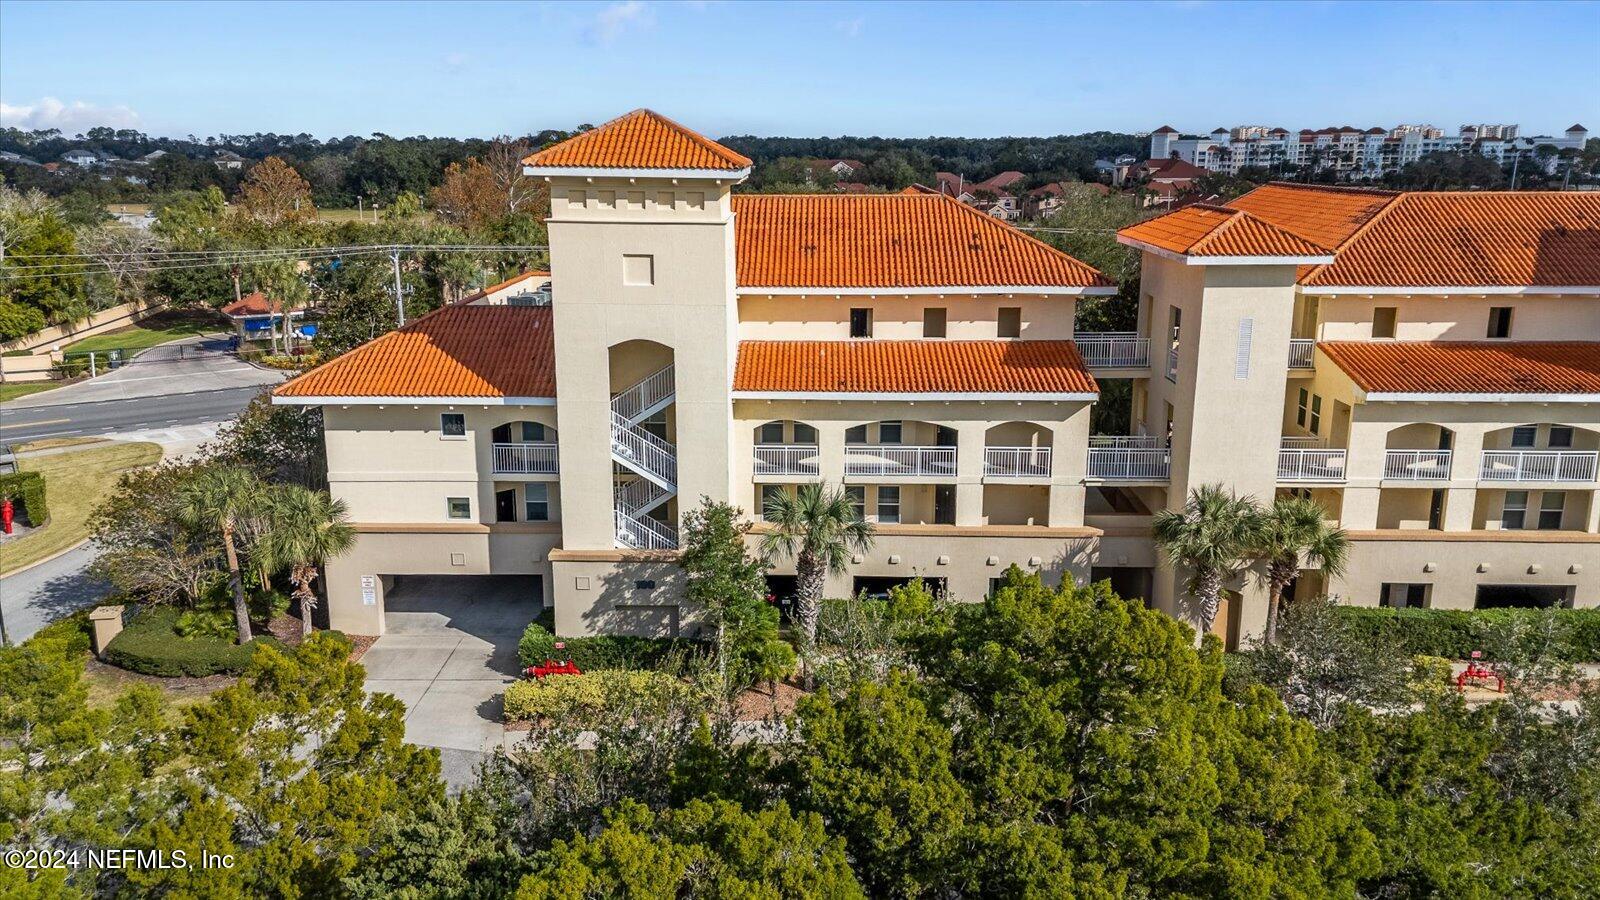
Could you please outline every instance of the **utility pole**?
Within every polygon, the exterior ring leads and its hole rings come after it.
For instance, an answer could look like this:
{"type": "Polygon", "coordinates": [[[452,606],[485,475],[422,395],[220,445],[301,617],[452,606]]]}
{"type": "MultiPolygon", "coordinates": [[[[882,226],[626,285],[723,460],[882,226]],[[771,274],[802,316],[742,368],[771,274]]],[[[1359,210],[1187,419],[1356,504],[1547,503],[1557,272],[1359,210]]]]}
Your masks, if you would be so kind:
{"type": "Polygon", "coordinates": [[[398,327],[403,327],[405,323],[403,288],[401,279],[400,262],[400,249],[393,249],[390,253],[395,281],[395,297],[397,312],[398,327]]]}
{"type": "Polygon", "coordinates": [[[236,265],[231,268],[232,279],[236,303],[241,300],[240,279],[240,268],[236,265]]]}
{"type": "Polygon", "coordinates": [[[1513,169],[1510,181],[1510,188],[1513,192],[1517,189],[1518,171],[1521,153],[1514,151],[1513,169]]]}

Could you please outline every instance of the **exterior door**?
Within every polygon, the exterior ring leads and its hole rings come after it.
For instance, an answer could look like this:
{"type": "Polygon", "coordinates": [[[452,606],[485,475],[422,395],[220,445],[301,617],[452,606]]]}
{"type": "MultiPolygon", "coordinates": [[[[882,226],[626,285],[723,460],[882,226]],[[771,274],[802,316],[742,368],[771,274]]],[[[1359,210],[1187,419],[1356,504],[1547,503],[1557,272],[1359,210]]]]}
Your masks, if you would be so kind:
{"type": "Polygon", "coordinates": [[[515,489],[496,491],[496,522],[516,522],[517,493],[515,489]]]}
{"type": "Polygon", "coordinates": [[[935,524],[955,524],[955,486],[946,484],[935,485],[935,508],[934,512],[935,524]]]}

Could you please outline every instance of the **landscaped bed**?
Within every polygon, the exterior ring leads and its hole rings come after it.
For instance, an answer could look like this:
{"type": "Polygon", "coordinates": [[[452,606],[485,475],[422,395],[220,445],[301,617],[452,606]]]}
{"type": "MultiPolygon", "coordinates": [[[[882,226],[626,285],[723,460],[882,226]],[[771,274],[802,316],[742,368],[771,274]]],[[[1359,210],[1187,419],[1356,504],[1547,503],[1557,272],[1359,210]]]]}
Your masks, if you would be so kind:
{"type": "Polygon", "coordinates": [[[1472,651],[1486,651],[1509,632],[1527,632],[1549,617],[1550,626],[1550,650],[1555,658],[1569,662],[1600,662],[1600,609],[1555,609],[1551,610],[1513,609],[1460,610],[1413,608],[1341,607],[1337,613],[1359,631],[1378,639],[1395,641],[1404,653],[1460,660],[1469,658],[1472,651]]]}
{"type": "Polygon", "coordinates": [[[181,611],[172,607],[151,607],[139,611],[122,631],[106,647],[103,654],[105,662],[130,671],[153,676],[196,678],[220,674],[237,675],[243,671],[257,648],[263,645],[279,645],[277,639],[269,635],[259,635],[247,645],[238,645],[233,638],[206,633],[178,634],[181,611]]]}

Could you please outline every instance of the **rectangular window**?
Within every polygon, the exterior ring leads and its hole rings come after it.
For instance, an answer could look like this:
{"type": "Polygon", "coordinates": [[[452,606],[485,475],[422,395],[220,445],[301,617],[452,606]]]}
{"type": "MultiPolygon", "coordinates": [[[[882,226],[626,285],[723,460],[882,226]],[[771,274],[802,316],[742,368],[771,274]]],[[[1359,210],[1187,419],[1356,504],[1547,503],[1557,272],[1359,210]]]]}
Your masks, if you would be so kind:
{"type": "Polygon", "coordinates": [[[772,422],[761,425],[758,434],[758,442],[764,444],[783,444],[784,427],[782,422],[772,422]]]}
{"type": "Polygon", "coordinates": [[[471,507],[470,498],[460,497],[447,498],[447,514],[450,519],[471,519],[471,507]]]}
{"type": "Polygon", "coordinates": [[[1526,514],[1528,495],[1527,491],[1506,491],[1503,504],[1501,523],[1502,528],[1508,530],[1519,530],[1524,528],[1526,514]]]}
{"type": "Polygon", "coordinates": [[[1512,312],[1512,307],[1492,307],[1489,311],[1489,319],[1487,333],[1488,338],[1508,338],[1511,332],[1512,312]]]}
{"type": "Polygon", "coordinates": [[[923,316],[923,338],[945,338],[947,334],[947,312],[945,308],[925,308],[923,316]]]}
{"type": "Polygon", "coordinates": [[[641,286],[649,286],[654,284],[654,272],[653,255],[643,254],[623,254],[623,281],[624,285],[641,286]]]}
{"type": "Polygon", "coordinates": [[[549,520],[549,485],[545,483],[530,483],[524,486],[526,520],[532,522],[541,522],[549,520]]]}
{"type": "Polygon", "coordinates": [[[857,485],[849,485],[845,487],[845,491],[858,518],[865,518],[866,499],[865,487],[857,485]]]}
{"type": "Polygon", "coordinates": [[[1553,530],[1561,528],[1565,502],[1565,492],[1557,491],[1547,491],[1542,495],[1537,527],[1542,530],[1553,530]]]}
{"type": "Polygon", "coordinates": [[[900,488],[896,486],[882,486],[877,489],[877,518],[879,523],[896,524],[900,522],[900,488]]]}
{"type": "Polygon", "coordinates": [[[442,413],[440,418],[441,424],[441,437],[451,439],[464,438],[466,434],[465,417],[464,413],[442,413]]]}
{"type": "Polygon", "coordinates": [[[541,423],[525,421],[521,423],[522,439],[525,442],[543,442],[546,440],[545,431],[545,426],[541,423]]]}
{"type": "Polygon", "coordinates": [[[783,485],[761,485],[759,488],[761,500],[761,516],[764,520],[768,518],[767,511],[772,504],[781,500],[784,495],[783,485]]]}
{"type": "Polygon", "coordinates": [[[818,441],[818,436],[816,428],[805,423],[795,422],[793,426],[793,439],[796,444],[816,444],[818,441]]]}
{"type": "Polygon", "coordinates": [[[868,308],[851,308],[850,313],[850,338],[870,338],[872,331],[872,310],[868,308]]]}
{"type": "Polygon", "coordinates": [[[1511,443],[1512,448],[1531,448],[1535,446],[1537,434],[1537,426],[1520,426],[1513,429],[1511,443]]]}
{"type": "Polygon", "coordinates": [[[1320,434],[1321,408],[1322,404],[1320,395],[1312,395],[1308,430],[1313,434],[1320,434]]]}
{"type": "Polygon", "coordinates": [[[867,425],[857,425],[847,429],[845,433],[845,442],[848,444],[863,444],[867,442],[867,425]]]}
{"type": "Polygon", "coordinates": [[[997,337],[1002,338],[1020,338],[1022,324],[1020,307],[1003,307],[998,309],[997,320],[997,337]]]}
{"type": "Polygon", "coordinates": [[[1306,426],[1309,407],[1309,391],[1302,387],[1298,392],[1298,398],[1296,420],[1297,425],[1303,428],[1306,426]]]}
{"type": "Polygon", "coordinates": [[[1427,606],[1428,584],[1384,583],[1381,588],[1380,602],[1382,606],[1396,608],[1419,608],[1427,606]]]}
{"type": "Polygon", "coordinates": [[[1556,449],[1573,447],[1574,428],[1567,426],[1554,426],[1549,427],[1548,438],[1548,447],[1556,449]]]}
{"type": "Polygon", "coordinates": [[[879,443],[884,444],[901,444],[903,430],[901,421],[886,421],[878,424],[879,443]]]}
{"type": "Polygon", "coordinates": [[[1392,338],[1396,337],[1397,313],[1397,307],[1375,307],[1373,316],[1372,338],[1392,338]]]}

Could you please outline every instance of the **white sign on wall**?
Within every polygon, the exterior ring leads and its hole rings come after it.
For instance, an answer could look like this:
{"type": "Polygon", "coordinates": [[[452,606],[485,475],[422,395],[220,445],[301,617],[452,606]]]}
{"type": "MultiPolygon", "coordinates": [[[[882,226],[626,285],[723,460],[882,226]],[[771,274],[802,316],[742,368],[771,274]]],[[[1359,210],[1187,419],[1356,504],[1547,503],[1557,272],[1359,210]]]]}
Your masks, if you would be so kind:
{"type": "Polygon", "coordinates": [[[372,606],[376,604],[376,596],[377,580],[376,576],[364,575],[361,579],[362,599],[363,605],[372,606]]]}

